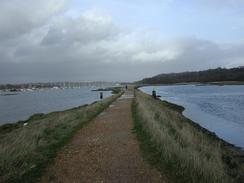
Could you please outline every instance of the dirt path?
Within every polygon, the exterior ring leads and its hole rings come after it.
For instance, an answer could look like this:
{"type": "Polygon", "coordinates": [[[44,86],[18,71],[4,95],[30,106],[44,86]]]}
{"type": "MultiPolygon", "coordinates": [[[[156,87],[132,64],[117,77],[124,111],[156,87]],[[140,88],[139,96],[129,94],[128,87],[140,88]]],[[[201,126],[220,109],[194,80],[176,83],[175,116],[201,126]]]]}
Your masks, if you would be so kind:
{"type": "Polygon", "coordinates": [[[132,132],[133,125],[132,121],[131,110],[132,93],[126,92],[121,98],[116,101],[107,109],[89,124],[78,132],[74,137],[71,142],[62,149],[55,160],[55,163],[48,168],[46,174],[42,177],[40,182],[45,183],[51,182],[60,183],[90,183],[103,182],[105,183],[110,182],[123,183],[136,182],[140,183],[147,182],[164,182],[162,177],[159,172],[152,168],[142,159],[138,143],[135,136],[132,132]]]}

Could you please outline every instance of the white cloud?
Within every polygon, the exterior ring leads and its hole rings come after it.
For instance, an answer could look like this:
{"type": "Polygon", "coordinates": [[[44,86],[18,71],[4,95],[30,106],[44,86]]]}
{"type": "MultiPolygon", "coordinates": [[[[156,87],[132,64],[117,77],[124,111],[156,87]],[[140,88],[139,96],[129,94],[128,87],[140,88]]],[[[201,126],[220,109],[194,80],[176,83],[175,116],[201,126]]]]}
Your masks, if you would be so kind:
{"type": "Polygon", "coordinates": [[[180,54],[178,53],[173,50],[159,50],[161,51],[149,52],[140,52],[135,54],[132,58],[132,59],[136,61],[149,62],[158,61],[163,62],[174,59],[180,54]]]}

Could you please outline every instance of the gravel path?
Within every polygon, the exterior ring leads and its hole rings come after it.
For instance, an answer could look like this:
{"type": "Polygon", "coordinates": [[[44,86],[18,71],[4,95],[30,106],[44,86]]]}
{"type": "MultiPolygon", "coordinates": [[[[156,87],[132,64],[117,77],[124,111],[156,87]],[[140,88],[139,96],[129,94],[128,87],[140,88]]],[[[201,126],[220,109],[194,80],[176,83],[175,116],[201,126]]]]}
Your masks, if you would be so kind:
{"type": "Polygon", "coordinates": [[[164,179],[159,172],[151,167],[142,159],[138,143],[135,136],[132,132],[133,125],[131,113],[131,103],[133,95],[129,92],[126,92],[123,96],[116,101],[107,109],[74,136],[70,143],[60,150],[53,164],[47,168],[47,172],[40,180],[41,183],[46,183],[50,182],[57,183],[94,183],[98,182],[100,183],[104,182],[105,183],[109,182],[124,183],[165,182],[164,179]]]}

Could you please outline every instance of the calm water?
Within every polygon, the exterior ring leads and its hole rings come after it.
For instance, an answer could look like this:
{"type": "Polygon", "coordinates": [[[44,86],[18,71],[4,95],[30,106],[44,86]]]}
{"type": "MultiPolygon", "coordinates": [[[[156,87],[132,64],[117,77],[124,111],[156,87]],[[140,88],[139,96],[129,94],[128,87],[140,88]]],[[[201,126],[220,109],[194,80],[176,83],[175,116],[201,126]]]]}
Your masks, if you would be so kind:
{"type": "Polygon", "coordinates": [[[240,147],[244,148],[244,85],[228,85],[224,86],[208,85],[197,86],[193,85],[173,85],[169,86],[155,86],[145,87],[139,88],[150,95],[154,87],[155,91],[156,89],[157,95],[162,95],[161,99],[184,106],[186,110],[182,113],[187,117],[198,123],[202,126],[217,134],[221,138],[227,141],[240,147]]]}
{"type": "MultiPolygon", "coordinates": [[[[92,91],[90,90],[95,88],[85,87],[80,88],[72,89],[50,89],[13,93],[17,95],[6,95],[6,92],[0,92],[0,124],[16,122],[20,120],[25,120],[35,113],[46,113],[56,111],[64,110],[75,107],[85,104],[89,104],[95,101],[99,100],[99,92],[92,91]]],[[[103,92],[104,97],[110,96],[112,92],[106,91],[108,92],[103,92]]]]}

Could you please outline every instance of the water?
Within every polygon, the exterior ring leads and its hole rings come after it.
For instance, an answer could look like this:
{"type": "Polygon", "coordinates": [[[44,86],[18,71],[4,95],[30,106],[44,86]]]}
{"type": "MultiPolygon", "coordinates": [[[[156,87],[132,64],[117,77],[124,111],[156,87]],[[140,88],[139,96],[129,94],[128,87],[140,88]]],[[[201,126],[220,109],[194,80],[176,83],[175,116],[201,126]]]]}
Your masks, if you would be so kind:
{"type": "Polygon", "coordinates": [[[203,85],[199,86],[195,85],[172,85],[168,86],[152,86],[139,88],[143,91],[150,94],[154,88],[159,96],[160,95],[162,100],[167,100],[167,101],[181,105],[185,107],[184,115],[189,118],[198,123],[203,127],[215,133],[221,138],[228,142],[240,147],[244,148],[244,85],[227,85],[223,86],[211,85],[203,85]]]}
{"type": "MultiPolygon", "coordinates": [[[[14,92],[8,93],[4,92],[0,92],[0,125],[7,123],[11,123],[16,122],[20,120],[26,120],[32,115],[36,113],[46,113],[56,111],[60,111],[75,107],[86,104],[89,104],[95,101],[99,100],[99,92],[90,91],[95,88],[87,87],[81,87],[83,88],[67,89],[49,89],[32,91],[20,92],[14,92]]],[[[103,92],[104,97],[109,97],[107,96],[113,95],[108,90],[103,92]]]]}

